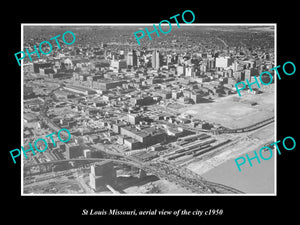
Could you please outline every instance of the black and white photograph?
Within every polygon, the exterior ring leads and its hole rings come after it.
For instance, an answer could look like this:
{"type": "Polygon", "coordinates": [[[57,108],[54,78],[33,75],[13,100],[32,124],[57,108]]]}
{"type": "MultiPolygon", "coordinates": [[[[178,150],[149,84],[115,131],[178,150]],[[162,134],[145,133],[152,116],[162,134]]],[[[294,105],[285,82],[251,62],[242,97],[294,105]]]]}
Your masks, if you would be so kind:
{"type": "Polygon", "coordinates": [[[275,85],[274,70],[264,76],[258,75],[275,67],[275,57],[276,24],[181,24],[179,28],[174,23],[160,27],[163,32],[172,29],[168,34],[163,34],[153,24],[63,25],[23,24],[23,51],[18,56],[27,55],[22,59],[23,79],[23,161],[23,195],[40,195],[86,195],[126,194],[135,195],[165,195],[275,194],[276,168],[274,148],[258,150],[275,142],[275,85]],[[136,31],[149,34],[138,42],[134,35],[136,31]]]}
{"type": "Polygon", "coordinates": [[[7,8],[8,14],[3,15],[2,88],[1,109],[3,122],[2,175],[4,221],[35,224],[47,223],[56,224],[181,224],[192,225],[250,223],[273,223],[282,219],[288,223],[296,218],[298,207],[292,204],[297,195],[298,152],[297,148],[298,110],[297,106],[298,90],[297,74],[298,58],[296,5],[288,2],[264,4],[260,2],[207,2],[158,4],[151,2],[95,3],[87,2],[30,2],[7,8]]]}

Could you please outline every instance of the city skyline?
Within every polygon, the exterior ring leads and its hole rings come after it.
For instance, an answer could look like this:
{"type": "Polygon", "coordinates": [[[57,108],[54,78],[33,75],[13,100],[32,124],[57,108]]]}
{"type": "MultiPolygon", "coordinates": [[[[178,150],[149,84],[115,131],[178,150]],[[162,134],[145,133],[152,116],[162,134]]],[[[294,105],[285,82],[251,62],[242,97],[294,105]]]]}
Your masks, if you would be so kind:
{"type": "MultiPolygon", "coordinates": [[[[137,194],[149,192],[164,194],[214,194],[239,193],[238,188],[224,185],[220,182],[219,186],[207,180],[204,183],[202,175],[239,154],[237,149],[257,138],[261,141],[255,145],[265,144],[274,138],[274,92],[274,85],[251,91],[245,89],[242,100],[238,99],[234,84],[245,79],[249,80],[276,65],[276,26],[222,26],[218,32],[218,26],[203,26],[207,29],[196,35],[197,23],[180,30],[174,30],[172,35],[155,38],[144,46],[135,46],[126,25],[119,30],[113,29],[118,35],[114,36],[115,40],[98,39],[107,27],[100,27],[98,31],[87,27],[73,27],[78,40],[72,45],[60,50],[54,48],[53,54],[37,59],[32,63],[25,59],[22,63],[24,75],[24,100],[22,104],[26,126],[24,140],[31,140],[49,129],[70,128],[74,138],[71,144],[52,149],[51,153],[34,157],[34,162],[25,162],[26,169],[24,176],[37,178],[26,180],[26,192],[33,190],[34,183],[38,182],[41,169],[38,164],[43,165],[52,183],[50,190],[59,194],[60,179],[51,177],[69,177],[70,184],[87,195],[94,188],[95,195],[99,194],[95,185],[106,180],[88,170],[97,165],[91,162],[98,159],[116,160],[113,169],[117,173],[114,182],[115,188],[109,183],[105,193],[111,191],[116,193],[137,194]],[[261,138],[260,130],[265,130],[265,137],[261,138]],[[127,168],[131,162],[139,171],[129,166],[131,171],[127,168]],[[87,41],[97,38],[97,44],[87,41]],[[229,146],[235,146],[236,150],[230,150],[229,146]],[[58,161],[56,165],[51,165],[51,161],[58,161]],[[215,166],[209,166],[213,161],[217,162],[215,166]],[[270,32],[270,27],[274,27],[274,33],[270,32]],[[256,117],[250,120],[248,114],[256,117]],[[93,185],[88,185],[94,178],[93,185]],[[169,176],[170,171],[175,174],[169,176]],[[35,177],[34,172],[39,171],[35,177]],[[136,188],[137,183],[142,184],[136,188]],[[153,45],[148,49],[149,44],[153,45]]],[[[25,38],[22,42],[29,49],[45,37],[45,31],[50,29],[57,33],[64,31],[64,26],[49,27],[28,27],[37,31],[29,35],[23,23],[25,38]],[[43,36],[39,35],[39,30],[43,31],[43,36]]],[[[61,188],[68,194],[75,194],[77,191],[61,188]]],[[[32,192],[38,194],[42,189],[32,192]]],[[[65,27],[72,29],[72,25],[65,27]]]]}

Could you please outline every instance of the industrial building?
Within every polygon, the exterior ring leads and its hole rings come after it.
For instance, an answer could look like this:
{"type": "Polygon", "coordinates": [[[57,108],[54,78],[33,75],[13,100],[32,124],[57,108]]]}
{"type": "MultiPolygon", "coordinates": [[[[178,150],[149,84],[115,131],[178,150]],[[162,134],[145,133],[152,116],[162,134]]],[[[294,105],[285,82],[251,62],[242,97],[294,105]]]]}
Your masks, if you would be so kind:
{"type": "Polygon", "coordinates": [[[118,133],[116,134],[120,134],[121,130],[121,126],[122,127],[128,126],[126,125],[128,124],[122,121],[120,122],[118,122],[112,125],[112,128],[113,132],[118,133]]]}
{"type": "Polygon", "coordinates": [[[195,104],[200,103],[203,101],[202,95],[199,93],[192,93],[191,96],[192,101],[193,100],[195,104]]]}
{"type": "Polygon", "coordinates": [[[130,137],[126,137],[124,138],[123,139],[123,144],[131,150],[135,150],[143,147],[143,144],[140,142],[130,137]]]}
{"type": "Polygon", "coordinates": [[[68,99],[73,98],[75,97],[74,93],[73,93],[66,91],[62,91],[58,90],[55,92],[55,96],[59,99],[67,100],[68,99]]]}
{"type": "Polygon", "coordinates": [[[40,72],[40,68],[52,68],[53,66],[53,64],[49,62],[40,62],[38,63],[33,63],[33,67],[34,73],[38,73],[40,72]]]}
{"type": "Polygon", "coordinates": [[[137,105],[141,105],[139,106],[145,105],[149,105],[154,103],[154,101],[153,97],[149,96],[145,96],[143,97],[139,97],[131,98],[130,100],[132,104],[137,105]]]}
{"type": "Polygon", "coordinates": [[[125,126],[127,127],[121,127],[121,135],[124,135],[132,138],[142,143],[144,147],[145,146],[149,146],[153,145],[157,143],[163,142],[165,140],[167,136],[164,130],[159,128],[152,127],[148,127],[143,129],[138,129],[135,127],[125,126]]]}
{"type": "Polygon", "coordinates": [[[80,86],[68,86],[64,87],[65,90],[73,92],[80,94],[87,95],[96,94],[97,92],[93,90],[80,86]]]}
{"type": "Polygon", "coordinates": [[[137,114],[128,114],[127,116],[127,120],[129,123],[134,125],[140,123],[138,122],[143,121],[143,117],[141,115],[137,114]]]}
{"type": "Polygon", "coordinates": [[[115,88],[119,86],[120,87],[122,87],[122,84],[126,82],[125,81],[119,80],[113,80],[107,79],[103,80],[102,78],[101,82],[99,79],[98,84],[99,89],[105,91],[115,88]]]}

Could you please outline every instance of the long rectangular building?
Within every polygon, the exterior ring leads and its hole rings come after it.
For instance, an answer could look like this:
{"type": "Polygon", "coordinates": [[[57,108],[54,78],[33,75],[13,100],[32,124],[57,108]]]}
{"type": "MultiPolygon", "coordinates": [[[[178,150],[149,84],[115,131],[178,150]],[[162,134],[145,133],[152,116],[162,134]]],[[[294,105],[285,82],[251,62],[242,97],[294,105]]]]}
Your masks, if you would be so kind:
{"type": "Polygon", "coordinates": [[[98,86],[100,90],[102,90],[107,91],[107,90],[115,88],[119,86],[122,87],[122,84],[126,82],[125,81],[115,80],[98,80],[98,86]]]}
{"type": "Polygon", "coordinates": [[[68,86],[64,87],[64,89],[75,93],[87,95],[94,94],[98,93],[97,92],[91,89],[85,88],[86,87],[74,86],[68,86]]]}

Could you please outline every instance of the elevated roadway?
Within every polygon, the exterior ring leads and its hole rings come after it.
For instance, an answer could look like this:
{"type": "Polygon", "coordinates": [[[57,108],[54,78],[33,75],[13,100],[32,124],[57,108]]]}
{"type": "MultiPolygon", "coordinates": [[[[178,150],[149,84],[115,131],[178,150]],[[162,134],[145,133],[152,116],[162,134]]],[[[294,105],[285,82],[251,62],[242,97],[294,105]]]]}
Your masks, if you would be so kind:
{"type": "MultiPolygon", "coordinates": [[[[43,166],[60,163],[67,162],[76,161],[85,162],[83,161],[94,162],[108,160],[112,160],[113,162],[121,164],[125,164],[139,168],[144,170],[155,175],[160,178],[169,180],[169,181],[177,183],[184,187],[190,189],[194,192],[199,193],[244,193],[240,191],[230,187],[224,185],[206,181],[198,175],[191,175],[184,171],[180,168],[174,167],[168,164],[163,165],[159,163],[145,163],[138,160],[132,157],[128,156],[118,153],[107,150],[100,149],[90,146],[83,144],[82,146],[86,148],[93,149],[104,152],[108,158],[97,158],[77,159],[73,159],[52,161],[36,164],[25,166],[24,169],[29,169],[35,166],[43,166]],[[110,159],[113,157],[118,157],[123,159],[110,159]]],[[[49,128],[57,132],[61,129],[47,117],[47,112],[48,104],[49,100],[46,100],[43,105],[41,110],[40,117],[45,123],[49,128]]],[[[52,97],[54,92],[61,87],[61,86],[49,92],[49,97],[52,97]]],[[[62,136],[64,135],[62,132],[62,136]]]]}
{"type": "Polygon", "coordinates": [[[123,164],[139,168],[149,173],[153,174],[161,179],[165,179],[178,184],[191,190],[196,193],[235,193],[240,194],[244,193],[240,191],[231,187],[216,183],[204,180],[202,177],[192,172],[187,170],[183,172],[179,169],[170,165],[166,164],[158,163],[151,163],[135,162],[124,160],[113,159],[101,158],[88,158],[84,159],[76,159],[60,160],[52,161],[36,164],[28,165],[24,166],[24,169],[28,169],[39,166],[53,165],[59,163],[80,161],[78,162],[99,162],[103,161],[110,160],[118,164],[123,164]]]}

